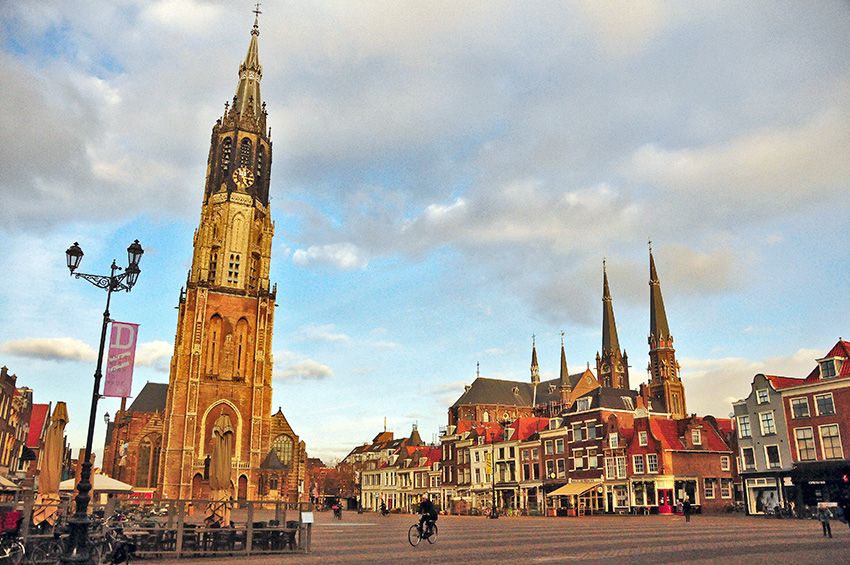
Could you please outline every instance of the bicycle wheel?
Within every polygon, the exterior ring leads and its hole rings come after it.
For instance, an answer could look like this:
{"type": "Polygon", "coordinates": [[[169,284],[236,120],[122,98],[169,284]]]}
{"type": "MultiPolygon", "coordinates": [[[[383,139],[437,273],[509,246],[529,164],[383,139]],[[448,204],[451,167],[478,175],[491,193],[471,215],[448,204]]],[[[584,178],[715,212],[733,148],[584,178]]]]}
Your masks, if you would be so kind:
{"type": "Polygon", "coordinates": [[[434,522],[431,527],[431,530],[430,534],[427,538],[428,542],[431,544],[437,543],[436,542],[438,530],[437,526],[434,522]]]}
{"type": "Polygon", "coordinates": [[[422,539],[418,528],[418,524],[415,524],[410,527],[408,534],[408,541],[412,546],[416,547],[422,539]]]}
{"type": "Polygon", "coordinates": [[[18,540],[13,540],[6,544],[5,542],[2,549],[5,556],[0,558],[0,562],[7,563],[14,565],[18,565],[23,562],[26,552],[24,544],[18,540]]]}
{"type": "Polygon", "coordinates": [[[59,542],[52,540],[48,540],[39,543],[33,547],[30,562],[34,565],[53,565],[59,562],[63,554],[63,547],[59,542]]]}

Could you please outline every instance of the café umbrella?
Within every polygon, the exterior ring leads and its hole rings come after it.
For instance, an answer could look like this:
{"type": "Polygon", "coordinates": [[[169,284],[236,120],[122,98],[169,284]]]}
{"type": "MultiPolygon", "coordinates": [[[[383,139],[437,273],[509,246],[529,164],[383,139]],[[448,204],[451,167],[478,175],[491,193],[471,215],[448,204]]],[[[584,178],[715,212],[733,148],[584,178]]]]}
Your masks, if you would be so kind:
{"type": "Polygon", "coordinates": [[[33,522],[36,526],[46,523],[53,527],[58,516],[60,499],[59,493],[64,451],[64,431],[69,419],[65,402],[59,401],[56,405],[52,415],[50,423],[45,434],[45,438],[38,484],[38,495],[34,504],[33,522]]]}
{"type": "Polygon", "coordinates": [[[234,433],[230,418],[227,414],[221,414],[217,419],[213,427],[212,453],[210,462],[209,479],[211,501],[207,507],[205,520],[209,525],[214,524],[227,526],[230,522],[230,510],[228,502],[231,496],[231,463],[233,455],[233,445],[234,433]]]}

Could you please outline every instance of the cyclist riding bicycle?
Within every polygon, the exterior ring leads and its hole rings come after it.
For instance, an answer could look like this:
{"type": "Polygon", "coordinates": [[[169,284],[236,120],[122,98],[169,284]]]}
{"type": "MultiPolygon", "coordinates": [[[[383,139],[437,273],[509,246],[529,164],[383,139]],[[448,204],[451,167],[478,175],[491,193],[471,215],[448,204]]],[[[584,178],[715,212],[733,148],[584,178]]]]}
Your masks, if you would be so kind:
{"type": "Polygon", "coordinates": [[[433,503],[429,499],[427,494],[423,494],[419,506],[419,512],[420,516],[419,525],[419,529],[424,538],[429,536],[432,530],[432,525],[436,522],[438,515],[433,503]]]}

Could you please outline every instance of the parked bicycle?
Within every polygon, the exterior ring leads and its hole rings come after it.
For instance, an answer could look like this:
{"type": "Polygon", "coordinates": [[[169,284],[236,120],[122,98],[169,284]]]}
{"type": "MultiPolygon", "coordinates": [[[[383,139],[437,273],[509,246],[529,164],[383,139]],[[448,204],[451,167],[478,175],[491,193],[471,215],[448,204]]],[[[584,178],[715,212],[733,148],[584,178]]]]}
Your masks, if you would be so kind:
{"type": "Polygon", "coordinates": [[[428,542],[432,544],[436,543],[436,541],[438,530],[436,523],[427,520],[424,532],[420,527],[419,522],[411,526],[408,533],[408,541],[414,548],[425,538],[428,542]]]}
{"type": "Polygon", "coordinates": [[[26,548],[21,537],[14,534],[3,534],[0,540],[0,562],[4,563],[8,563],[12,565],[18,565],[24,560],[26,553],[26,548]]]}

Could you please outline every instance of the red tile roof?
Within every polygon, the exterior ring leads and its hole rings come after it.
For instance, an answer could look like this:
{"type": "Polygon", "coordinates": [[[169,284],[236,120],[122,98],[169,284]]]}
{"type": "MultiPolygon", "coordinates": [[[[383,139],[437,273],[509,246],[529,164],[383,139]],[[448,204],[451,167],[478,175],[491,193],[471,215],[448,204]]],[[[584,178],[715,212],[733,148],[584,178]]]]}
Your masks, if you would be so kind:
{"type": "Polygon", "coordinates": [[[678,428],[676,421],[664,418],[650,417],[650,429],[654,437],[661,443],[662,449],[682,449],[683,447],[679,439],[678,428]]]}
{"type": "Polygon", "coordinates": [[[49,409],[49,404],[33,404],[32,407],[30,420],[30,424],[26,445],[30,448],[40,448],[41,434],[44,428],[49,409]]]}
{"type": "Polygon", "coordinates": [[[772,375],[765,375],[775,390],[779,390],[790,387],[802,385],[807,383],[811,377],[805,378],[807,379],[792,377],[788,377],[772,375]]]}
{"type": "Polygon", "coordinates": [[[709,451],[731,451],[725,441],[707,421],[699,417],[687,420],[674,420],[657,417],[650,417],[650,427],[653,434],[661,443],[663,449],[678,450],[683,450],[687,447],[681,440],[680,433],[684,433],[689,421],[702,425],[702,448],[709,451]]]}
{"type": "Polygon", "coordinates": [[[512,438],[514,440],[518,440],[523,441],[528,439],[534,434],[547,428],[549,422],[548,418],[534,417],[520,417],[508,426],[516,430],[512,438]]]}

